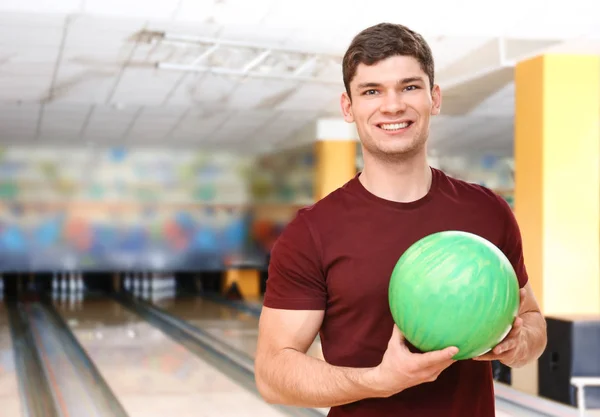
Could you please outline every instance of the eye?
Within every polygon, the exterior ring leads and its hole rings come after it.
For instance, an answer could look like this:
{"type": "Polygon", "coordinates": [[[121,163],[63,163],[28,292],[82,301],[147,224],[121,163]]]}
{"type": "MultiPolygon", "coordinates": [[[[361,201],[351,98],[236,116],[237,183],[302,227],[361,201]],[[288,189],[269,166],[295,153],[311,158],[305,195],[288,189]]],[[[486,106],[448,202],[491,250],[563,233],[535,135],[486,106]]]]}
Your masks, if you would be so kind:
{"type": "Polygon", "coordinates": [[[409,86],[408,86],[404,89],[410,91],[412,90],[415,90],[419,88],[417,85],[411,85],[409,86]]]}
{"type": "Polygon", "coordinates": [[[370,89],[372,90],[367,90],[363,92],[363,95],[372,95],[378,92],[376,91],[378,90],[370,89]]]}

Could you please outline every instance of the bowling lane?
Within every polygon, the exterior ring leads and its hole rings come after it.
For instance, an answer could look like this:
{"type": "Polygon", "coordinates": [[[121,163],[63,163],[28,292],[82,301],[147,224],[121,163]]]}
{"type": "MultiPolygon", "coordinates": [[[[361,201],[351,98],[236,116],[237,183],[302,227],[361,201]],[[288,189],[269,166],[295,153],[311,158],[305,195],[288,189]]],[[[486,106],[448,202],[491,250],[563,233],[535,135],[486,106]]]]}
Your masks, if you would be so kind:
{"type": "Polygon", "coordinates": [[[154,327],[113,300],[105,299],[84,299],[79,306],[55,301],[55,306],[127,412],[132,417],[162,417],[166,415],[189,416],[257,416],[278,417],[283,415],[212,366],[203,361],[154,327]]]}
{"type": "MultiPolygon", "coordinates": [[[[224,343],[241,351],[253,358],[255,357],[258,334],[258,318],[222,304],[204,298],[192,296],[188,297],[182,297],[172,300],[165,300],[153,304],[176,317],[187,321],[191,324],[202,329],[224,343]]],[[[319,359],[323,358],[318,338],[309,349],[308,354],[319,359]]]]}
{"type": "Polygon", "coordinates": [[[0,301],[0,408],[2,416],[11,417],[19,417],[23,415],[21,408],[21,404],[18,380],[12,343],[12,337],[10,331],[10,326],[8,317],[7,308],[4,303],[0,301]]]}
{"type": "Polygon", "coordinates": [[[16,368],[15,359],[13,354],[12,337],[10,330],[10,324],[6,305],[0,301],[0,410],[2,410],[2,415],[8,417],[19,417],[23,415],[21,408],[21,399],[19,391],[19,381],[16,368]]]}
{"type": "MultiPolygon", "coordinates": [[[[258,333],[258,318],[252,315],[214,301],[199,297],[181,297],[174,300],[164,300],[153,304],[174,316],[187,321],[193,325],[200,328],[225,343],[240,350],[253,358],[255,356],[258,333]]],[[[497,417],[519,417],[532,416],[528,411],[521,411],[517,408],[505,409],[499,406],[496,411],[497,417]]],[[[310,348],[308,354],[318,358],[323,359],[319,340],[317,338],[310,348]]],[[[321,410],[325,412],[326,408],[321,410]]]]}

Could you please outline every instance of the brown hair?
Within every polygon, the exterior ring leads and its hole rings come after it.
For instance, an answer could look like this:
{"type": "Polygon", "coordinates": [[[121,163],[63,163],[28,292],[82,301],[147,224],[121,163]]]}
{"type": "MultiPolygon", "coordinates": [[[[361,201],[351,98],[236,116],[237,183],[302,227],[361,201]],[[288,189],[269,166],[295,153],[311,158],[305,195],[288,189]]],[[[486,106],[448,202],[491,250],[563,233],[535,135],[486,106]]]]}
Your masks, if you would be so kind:
{"type": "Polygon", "coordinates": [[[372,65],[391,56],[411,56],[418,60],[422,69],[427,75],[432,89],[434,82],[434,62],[431,50],[428,44],[421,35],[400,24],[380,23],[362,31],[354,37],[344,56],[342,65],[343,73],[343,81],[347,92],[350,97],[350,83],[354,77],[359,64],[372,65]]]}

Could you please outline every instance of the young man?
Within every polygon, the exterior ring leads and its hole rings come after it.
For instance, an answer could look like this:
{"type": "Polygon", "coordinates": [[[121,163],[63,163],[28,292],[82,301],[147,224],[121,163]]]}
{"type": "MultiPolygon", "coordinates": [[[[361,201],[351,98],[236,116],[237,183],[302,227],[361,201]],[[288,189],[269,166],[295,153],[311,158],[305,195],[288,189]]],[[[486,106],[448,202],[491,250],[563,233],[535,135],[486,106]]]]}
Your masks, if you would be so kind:
{"type": "Polygon", "coordinates": [[[511,367],[519,367],[537,359],[546,346],[545,322],[529,285],[523,258],[520,232],[513,213],[505,201],[485,188],[451,178],[428,165],[426,145],[431,117],[440,113],[441,88],[434,84],[434,64],[430,48],[420,35],[403,26],[383,23],[366,29],[354,38],[343,60],[343,74],[346,90],[341,99],[342,112],[347,122],[356,124],[364,154],[364,170],[353,179],[311,207],[301,210],[284,231],[272,251],[255,363],[257,386],[267,402],[304,407],[331,407],[330,416],[349,416],[490,417],[495,415],[491,360],[498,360],[511,367]],[[455,348],[423,353],[410,349],[393,321],[388,307],[387,292],[390,275],[397,260],[412,243],[428,234],[449,229],[468,231],[483,236],[503,250],[516,270],[521,288],[521,306],[512,331],[493,351],[474,360],[454,361],[455,348]],[[307,355],[306,351],[320,332],[325,362],[307,355]]]}

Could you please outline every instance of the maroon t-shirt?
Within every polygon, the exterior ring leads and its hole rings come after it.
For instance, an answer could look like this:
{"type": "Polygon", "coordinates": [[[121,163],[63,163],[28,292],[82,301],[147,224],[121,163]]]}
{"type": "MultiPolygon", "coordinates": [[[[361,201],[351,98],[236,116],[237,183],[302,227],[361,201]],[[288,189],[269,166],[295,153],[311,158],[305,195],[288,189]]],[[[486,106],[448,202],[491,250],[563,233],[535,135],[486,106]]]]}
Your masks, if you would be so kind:
{"type": "MultiPolygon", "coordinates": [[[[509,258],[515,269],[522,288],[528,280],[523,258],[520,232],[510,207],[502,198],[484,187],[454,179],[437,169],[433,169],[432,186],[427,195],[415,202],[401,203],[381,199],[367,191],[356,177],[312,206],[300,210],[281,235],[272,250],[264,305],[271,308],[307,310],[325,310],[320,336],[325,360],[332,365],[351,367],[373,367],[379,364],[385,351],[394,325],[388,304],[388,286],[391,273],[399,257],[415,241],[432,233],[445,230],[460,230],[477,234],[497,245],[509,258]]],[[[389,398],[368,399],[332,408],[329,415],[335,417],[349,416],[490,417],[495,415],[491,362],[458,361],[443,372],[436,381],[411,388],[389,398]]]]}

